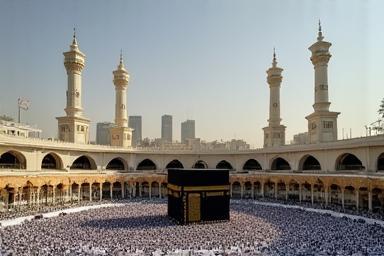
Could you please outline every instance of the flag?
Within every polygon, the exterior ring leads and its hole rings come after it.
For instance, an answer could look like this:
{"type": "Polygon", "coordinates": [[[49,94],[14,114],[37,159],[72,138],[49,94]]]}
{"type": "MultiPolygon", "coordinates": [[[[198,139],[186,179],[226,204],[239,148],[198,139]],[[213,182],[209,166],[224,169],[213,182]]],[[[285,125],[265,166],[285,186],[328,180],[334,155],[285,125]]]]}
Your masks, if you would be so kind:
{"type": "Polygon", "coordinates": [[[23,109],[24,110],[28,110],[28,109],[30,105],[30,104],[29,100],[20,98],[18,100],[18,104],[19,108],[23,109]]]}

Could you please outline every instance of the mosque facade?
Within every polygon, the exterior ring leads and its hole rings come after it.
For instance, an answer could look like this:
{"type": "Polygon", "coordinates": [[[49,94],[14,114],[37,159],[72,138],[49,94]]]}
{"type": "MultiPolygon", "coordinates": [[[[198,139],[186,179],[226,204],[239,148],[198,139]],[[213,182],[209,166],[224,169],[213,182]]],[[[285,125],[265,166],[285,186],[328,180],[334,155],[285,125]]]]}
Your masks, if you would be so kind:
{"type": "Polygon", "coordinates": [[[16,208],[27,205],[56,204],[71,201],[97,200],[119,198],[146,197],[167,197],[167,181],[166,172],[167,168],[230,169],[230,194],[232,198],[268,198],[300,201],[375,211],[384,207],[384,136],[380,135],[344,140],[337,140],[337,117],[341,113],[330,111],[327,65],[331,57],[330,51],[331,43],[325,40],[319,25],[317,41],[309,47],[315,75],[313,112],[306,117],[308,121],[308,144],[294,145],[285,145],[285,126],[281,123],[280,106],[280,88],[283,81],[282,73],[283,69],[277,66],[277,58],[274,52],[272,66],[267,71],[267,80],[270,90],[270,103],[268,125],[264,129],[264,147],[259,149],[240,151],[149,150],[131,148],[132,129],[128,127],[126,90],[129,82],[129,75],[124,66],[122,55],[117,68],[113,73],[113,81],[116,93],[115,108],[115,124],[111,129],[111,146],[106,146],[89,144],[89,130],[90,120],[83,114],[82,97],[82,71],[85,65],[85,54],[80,51],[75,34],[69,51],[64,52],[64,64],[68,77],[67,100],[65,110],[66,115],[58,118],[58,141],[19,137],[0,133],[0,208],[16,208]]]}

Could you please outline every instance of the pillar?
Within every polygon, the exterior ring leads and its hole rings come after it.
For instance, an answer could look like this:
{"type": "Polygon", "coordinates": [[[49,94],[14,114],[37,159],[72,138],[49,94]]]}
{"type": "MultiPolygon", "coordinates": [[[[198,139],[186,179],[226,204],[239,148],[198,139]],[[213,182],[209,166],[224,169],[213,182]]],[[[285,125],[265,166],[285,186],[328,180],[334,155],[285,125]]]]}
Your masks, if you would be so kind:
{"type": "Polygon", "coordinates": [[[133,185],[132,189],[133,193],[133,197],[136,197],[136,182],[133,182],[133,185]]]}
{"type": "Polygon", "coordinates": [[[151,199],[152,193],[152,185],[151,187],[152,183],[150,182],[148,183],[149,189],[149,199],[151,199]]]}
{"type": "Polygon", "coordinates": [[[81,184],[79,184],[78,187],[78,201],[80,204],[81,196],[81,184]]]}
{"type": "Polygon", "coordinates": [[[102,201],[103,195],[103,184],[104,183],[100,182],[99,187],[99,200],[102,201]]]}
{"type": "Polygon", "coordinates": [[[121,182],[121,196],[123,200],[125,197],[125,182],[121,182]]]}
{"type": "Polygon", "coordinates": [[[52,194],[52,203],[54,206],[56,199],[55,201],[56,197],[55,199],[56,193],[56,186],[52,186],[52,191],[53,189],[52,194]]]}
{"type": "Polygon", "coordinates": [[[327,186],[325,186],[325,205],[328,206],[329,198],[329,187],[327,186]]]}
{"type": "Polygon", "coordinates": [[[261,197],[264,198],[264,183],[262,180],[261,185],[261,197]]]}
{"type": "Polygon", "coordinates": [[[256,198],[255,197],[254,192],[254,183],[250,183],[252,184],[251,189],[252,199],[256,198]]]}
{"type": "Polygon", "coordinates": [[[93,184],[89,183],[89,201],[92,201],[92,185],[93,184]]]}
{"type": "Polygon", "coordinates": [[[162,196],[162,189],[161,182],[157,183],[159,184],[159,197],[161,200],[162,196]]]}
{"type": "Polygon", "coordinates": [[[314,184],[311,184],[311,203],[313,206],[314,202],[314,184]]]}
{"type": "Polygon", "coordinates": [[[142,195],[142,183],[139,183],[139,196],[141,199],[142,195]]]}
{"type": "Polygon", "coordinates": [[[289,184],[287,185],[286,183],[285,186],[286,190],[285,193],[286,191],[285,196],[285,200],[288,201],[289,188],[289,184]]]}
{"type": "Polygon", "coordinates": [[[38,187],[36,193],[37,200],[36,203],[38,207],[40,203],[40,187],[38,187]]]}
{"type": "Polygon", "coordinates": [[[111,181],[110,186],[110,198],[112,201],[113,197],[113,184],[111,181]]]}
{"type": "Polygon", "coordinates": [[[277,195],[278,189],[277,191],[278,187],[277,189],[277,184],[275,181],[274,186],[274,195],[275,199],[277,199],[277,195]]]}
{"type": "Polygon", "coordinates": [[[345,206],[345,188],[343,188],[341,189],[342,203],[342,207],[344,210],[345,206]]]}
{"type": "Polygon", "coordinates": [[[372,192],[370,191],[368,191],[368,207],[369,211],[372,211],[372,192]]]}
{"type": "Polygon", "coordinates": [[[359,189],[356,189],[355,194],[355,199],[356,209],[358,212],[359,208],[359,189]]]}
{"type": "Polygon", "coordinates": [[[240,196],[242,197],[240,198],[243,199],[244,191],[244,183],[241,183],[241,187],[240,185],[241,191],[240,190],[241,194],[240,196]]]}
{"type": "Polygon", "coordinates": [[[232,183],[230,183],[230,198],[232,198],[233,194],[232,183]]]}
{"type": "Polygon", "coordinates": [[[299,201],[301,204],[302,198],[302,185],[300,182],[299,187],[299,201]]]}

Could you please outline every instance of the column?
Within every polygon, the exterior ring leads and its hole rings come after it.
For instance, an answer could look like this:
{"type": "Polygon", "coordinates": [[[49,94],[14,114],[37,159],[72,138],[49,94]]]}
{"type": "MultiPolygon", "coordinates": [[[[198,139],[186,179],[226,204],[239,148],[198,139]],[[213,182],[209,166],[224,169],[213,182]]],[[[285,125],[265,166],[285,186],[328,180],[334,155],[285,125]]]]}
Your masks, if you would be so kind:
{"type": "Polygon", "coordinates": [[[358,212],[359,208],[359,189],[356,189],[355,194],[355,199],[356,209],[358,212]]]}
{"type": "Polygon", "coordinates": [[[81,184],[79,184],[78,187],[78,201],[80,204],[81,196],[81,184]]]}
{"type": "Polygon", "coordinates": [[[345,193],[343,192],[345,192],[345,188],[343,188],[341,189],[342,203],[342,207],[344,210],[345,206],[345,196],[344,198],[345,193]]]}
{"type": "Polygon", "coordinates": [[[149,189],[149,199],[151,199],[151,198],[152,194],[151,196],[152,192],[152,188],[151,184],[152,186],[151,182],[148,183],[149,189]]]}
{"type": "Polygon", "coordinates": [[[369,211],[372,211],[372,192],[370,191],[368,191],[368,205],[369,211]]]}
{"type": "Polygon", "coordinates": [[[299,187],[299,201],[301,204],[302,198],[302,185],[300,182],[299,187]]]}
{"type": "Polygon", "coordinates": [[[92,185],[93,184],[89,183],[89,201],[92,201],[92,185]]]}
{"type": "Polygon", "coordinates": [[[161,200],[162,196],[162,189],[161,182],[159,182],[159,197],[161,200]]]}
{"type": "Polygon", "coordinates": [[[251,189],[252,199],[256,198],[255,197],[254,192],[254,184],[252,181],[251,185],[251,189]]]}
{"type": "Polygon", "coordinates": [[[240,187],[241,189],[240,193],[241,191],[241,199],[243,199],[244,189],[244,183],[241,183],[240,187]]]}
{"type": "Polygon", "coordinates": [[[289,188],[289,184],[287,185],[286,183],[285,186],[286,190],[285,193],[286,191],[285,196],[285,200],[288,201],[289,188]]]}
{"type": "Polygon", "coordinates": [[[274,196],[276,200],[277,198],[277,193],[278,191],[277,184],[275,181],[274,186],[274,196]]]}
{"type": "Polygon", "coordinates": [[[14,192],[12,197],[13,197],[12,209],[13,208],[15,208],[16,196],[16,191],[14,188],[14,192]]]}
{"type": "Polygon", "coordinates": [[[329,198],[329,193],[328,190],[329,192],[329,187],[327,186],[325,186],[325,205],[328,206],[329,198]]]}
{"type": "Polygon", "coordinates": [[[311,184],[311,203],[313,206],[314,202],[314,184],[311,184]]]}
{"type": "Polygon", "coordinates": [[[141,199],[142,195],[142,183],[139,183],[139,196],[141,199]]]}
{"type": "Polygon", "coordinates": [[[230,198],[232,198],[233,194],[232,183],[230,183],[230,198]]]}
{"type": "Polygon", "coordinates": [[[99,187],[99,200],[102,201],[103,195],[103,188],[102,190],[103,186],[103,184],[104,183],[100,182],[99,187]]]}
{"type": "Polygon", "coordinates": [[[20,210],[22,198],[22,188],[19,188],[18,193],[19,199],[18,197],[19,200],[18,207],[20,210]]]}
{"type": "Polygon", "coordinates": [[[38,207],[40,203],[40,187],[38,187],[36,193],[37,200],[36,203],[38,207]]]}
{"type": "Polygon", "coordinates": [[[55,199],[56,193],[55,195],[56,191],[56,186],[52,186],[52,191],[53,189],[52,194],[52,204],[54,205],[56,200],[55,199]]]}
{"type": "Polygon", "coordinates": [[[136,182],[133,182],[132,193],[134,198],[135,196],[136,198],[136,182]]]}
{"type": "Polygon", "coordinates": [[[262,181],[261,184],[261,197],[264,198],[264,181],[262,181]]]}
{"type": "Polygon", "coordinates": [[[113,184],[111,181],[110,186],[110,198],[112,201],[113,197],[113,184]]]}
{"type": "Polygon", "coordinates": [[[121,196],[123,200],[125,197],[125,182],[121,182],[121,196]]]}
{"type": "Polygon", "coordinates": [[[73,193],[72,188],[72,184],[69,185],[69,191],[70,201],[72,204],[73,198],[73,193]]]}

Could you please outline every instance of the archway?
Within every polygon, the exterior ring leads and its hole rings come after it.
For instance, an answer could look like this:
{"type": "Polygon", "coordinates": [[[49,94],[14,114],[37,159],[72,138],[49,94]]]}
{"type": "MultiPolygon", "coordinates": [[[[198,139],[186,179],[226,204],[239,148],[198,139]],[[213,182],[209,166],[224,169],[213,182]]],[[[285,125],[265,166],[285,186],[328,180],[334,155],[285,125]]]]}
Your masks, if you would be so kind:
{"type": "Polygon", "coordinates": [[[274,198],[275,196],[275,183],[269,180],[266,183],[265,181],[264,188],[264,193],[265,197],[270,198],[274,198]]]}
{"type": "Polygon", "coordinates": [[[337,205],[341,205],[341,187],[336,184],[332,184],[330,187],[330,203],[333,204],[337,205]]]}
{"type": "Polygon", "coordinates": [[[62,162],[59,156],[53,153],[48,153],[50,154],[45,155],[42,161],[41,168],[44,169],[62,169],[62,162]]]}
{"type": "Polygon", "coordinates": [[[355,209],[356,203],[356,197],[355,188],[351,186],[346,186],[344,190],[344,207],[347,208],[351,209],[355,209]]]}
{"type": "Polygon", "coordinates": [[[87,170],[94,170],[96,169],[96,165],[93,159],[84,155],[79,157],[72,163],[72,164],[70,168],[72,170],[78,169],[87,170]]]}
{"type": "Polygon", "coordinates": [[[243,198],[248,199],[253,198],[252,191],[252,183],[248,181],[244,183],[244,193],[243,198]]]}
{"type": "Polygon", "coordinates": [[[241,184],[238,182],[236,181],[232,183],[232,198],[236,199],[240,199],[241,197],[241,184]]]}
{"type": "Polygon", "coordinates": [[[336,170],[363,170],[364,168],[361,161],[354,155],[349,153],[348,153],[341,155],[338,159],[336,163],[336,170]]]}
{"type": "Polygon", "coordinates": [[[121,199],[122,197],[122,189],[121,182],[117,181],[112,184],[112,199],[121,199]]]}
{"type": "Polygon", "coordinates": [[[233,170],[233,168],[231,164],[227,161],[225,160],[220,161],[216,166],[216,169],[224,169],[233,170]]]}
{"type": "Polygon", "coordinates": [[[155,181],[154,180],[151,184],[151,197],[159,197],[159,191],[160,191],[159,187],[159,183],[155,181]]]}
{"type": "Polygon", "coordinates": [[[243,166],[243,170],[262,170],[262,168],[260,164],[257,160],[253,159],[248,159],[250,160],[247,160],[243,166]]]}
{"type": "Polygon", "coordinates": [[[301,159],[299,167],[300,170],[321,170],[321,166],[319,162],[316,158],[311,155],[306,155],[301,159]]]}
{"type": "Polygon", "coordinates": [[[291,168],[288,162],[284,159],[280,157],[279,157],[275,159],[274,159],[271,165],[271,170],[291,170],[291,168]]]}
{"type": "Polygon", "coordinates": [[[288,199],[293,200],[299,201],[300,197],[299,195],[300,191],[300,184],[295,180],[291,180],[291,182],[289,184],[288,191],[289,189],[288,195],[288,199]]]}
{"type": "Polygon", "coordinates": [[[0,157],[0,168],[11,169],[25,169],[26,167],[26,160],[23,154],[14,150],[3,153],[0,157]]]}
{"type": "Polygon", "coordinates": [[[116,170],[121,171],[126,170],[126,166],[124,160],[120,158],[115,158],[113,159],[107,164],[106,169],[109,170],[116,170]]]}
{"type": "Polygon", "coordinates": [[[138,164],[136,169],[139,170],[155,170],[157,169],[156,165],[152,160],[148,159],[145,159],[143,160],[138,164]]]}
{"type": "Polygon", "coordinates": [[[177,168],[184,168],[183,164],[178,160],[176,159],[174,160],[173,160],[166,165],[166,169],[177,168]]]}
{"type": "Polygon", "coordinates": [[[380,154],[380,155],[377,160],[377,170],[380,171],[384,171],[384,153],[380,154]]]}
{"type": "Polygon", "coordinates": [[[207,169],[208,167],[207,163],[202,160],[197,161],[195,164],[194,164],[192,168],[199,169],[207,169]]]}
{"type": "Polygon", "coordinates": [[[142,183],[141,186],[142,191],[141,196],[145,198],[148,198],[150,195],[149,187],[149,183],[145,181],[145,182],[142,183]]]}

